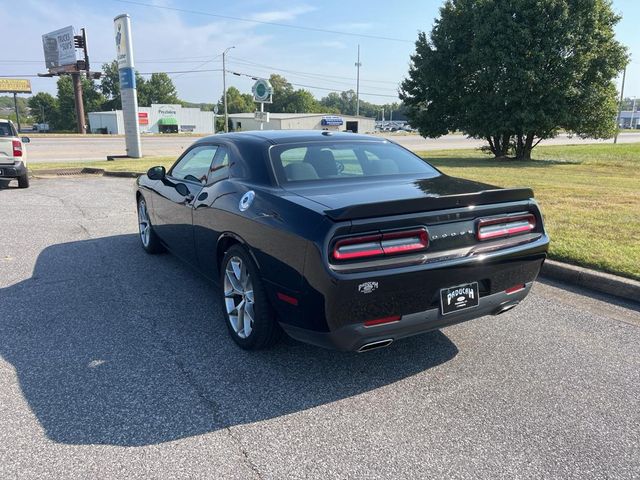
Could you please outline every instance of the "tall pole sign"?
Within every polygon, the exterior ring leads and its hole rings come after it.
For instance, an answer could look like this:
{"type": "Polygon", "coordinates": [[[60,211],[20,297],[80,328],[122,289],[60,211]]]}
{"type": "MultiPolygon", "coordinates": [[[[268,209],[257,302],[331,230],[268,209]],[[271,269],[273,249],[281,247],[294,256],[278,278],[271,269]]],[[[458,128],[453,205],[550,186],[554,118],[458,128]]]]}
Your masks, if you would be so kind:
{"type": "Polygon", "coordinates": [[[260,111],[255,111],[254,118],[260,122],[260,130],[263,130],[264,124],[265,122],[269,122],[269,112],[264,112],[264,103],[272,103],[273,88],[267,79],[257,79],[252,88],[253,97],[255,102],[260,104],[260,111]]]}
{"type": "Polygon", "coordinates": [[[114,18],[115,37],[121,96],[125,134],[125,141],[127,156],[134,158],[142,158],[140,135],[138,120],[138,108],[134,58],[133,53],[130,16],[127,14],[123,14],[114,18]]]}

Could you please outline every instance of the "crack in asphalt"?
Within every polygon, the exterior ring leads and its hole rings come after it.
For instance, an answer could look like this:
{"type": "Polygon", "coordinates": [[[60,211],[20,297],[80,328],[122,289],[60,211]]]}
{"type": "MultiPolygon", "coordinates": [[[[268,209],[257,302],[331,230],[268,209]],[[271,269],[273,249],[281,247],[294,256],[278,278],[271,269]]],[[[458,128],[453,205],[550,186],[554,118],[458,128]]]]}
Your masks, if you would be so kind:
{"type": "MultiPolygon", "coordinates": [[[[151,332],[157,340],[161,349],[168,353],[181,375],[198,399],[210,412],[213,417],[222,424],[224,424],[224,416],[220,407],[215,401],[210,399],[202,390],[186,366],[181,360],[179,355],[172,347],[168,340],[164,338],[157,327],[157,323],[155,318],[146,316],[140,313],[135,313],[139,318],[148,322],[151,326],[151,332]]],[[[233,445],[237,448],[247,467],[251,469],[255,474],[257,479],[260,480],[264,478],[260,472],[258,466],[249,458],[249,452],[245,449],[240,440],[230,426],[225,426],[222,428],[230,439],[233,445]]]]}

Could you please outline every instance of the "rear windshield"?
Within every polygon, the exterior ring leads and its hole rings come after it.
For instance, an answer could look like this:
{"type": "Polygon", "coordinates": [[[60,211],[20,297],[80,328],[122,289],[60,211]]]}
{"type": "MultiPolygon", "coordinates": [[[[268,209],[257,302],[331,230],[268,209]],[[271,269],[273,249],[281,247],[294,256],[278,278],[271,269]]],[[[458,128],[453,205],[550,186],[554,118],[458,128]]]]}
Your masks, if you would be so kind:
{"type": "Polygon", "coordinates": [[[408,174],[418,174],[428,177],[438,176],[440,173],[416,155],[394,144],[388,143],[358,142],[343,142],[332,144],[324,142],[319,142],[315,144],[296,144],[276,145],[270,149],[271,160],[277,177],[280,182],[314,181],[332,179],[353,179],[408,174]]]}
{"type": "Polygon", "coordinates": [[[16,134],[14,130],[11,125],[12,124],[2,122],[1,124],[0,122],[0,137],[11,137],[16,136],[16,134]]]}

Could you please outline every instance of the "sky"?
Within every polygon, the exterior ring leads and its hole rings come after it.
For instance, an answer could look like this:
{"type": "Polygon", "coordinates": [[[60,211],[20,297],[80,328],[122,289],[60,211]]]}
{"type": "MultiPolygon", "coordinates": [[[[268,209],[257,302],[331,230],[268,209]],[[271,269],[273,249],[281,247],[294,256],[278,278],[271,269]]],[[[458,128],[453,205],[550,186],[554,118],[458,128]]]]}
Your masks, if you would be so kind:
{"type": "MultiPolygon", "coordinates": [[[[232,47],[227,56],[228,71],[264,78],[273,73],[283,74],[296,88],[306,88],[319,98],[332,91],[355,89],[357,49],[360,44],[360,90],[362,99],[379,104],[397,101],[398,85],[406,75],[418,32],[431,30],[442,0],[366,1],[324,0],[320,2],[298,2],[291,0],[240,0],[233,2],[194,0],[190,1],[168,0],[45,0],[20,0],[18,9],[16,0],[0,0],[4,46],[0,54],[0,75],[34,75],[45,71],[41,35],[69,25],[87,30],[90,59],[94,70],[116,57],[112,18],[125,12],[131,16],[136,67],[143,74],[156,71],[215,70],[171,74],[181,99],[194,102],[216,102],[222,94],[222,52],[228,47],[232,47]],[[265,22],[269,24],[238,20],[230,17],[265,22]],[[300,29],[291,26],[319,29],[324,31],[300,29]]],[[[625,96],[640,96],[640,0],[613,0],[613,9],[623,17],[616,29],[617,39],[628,47],[632,58],[627,70],[625,96]]],[[[44,91],[55,94],[55,78],[31,78],[34,93],[44,91]]],[[[227,83],[247,93],[254,81],[247,77],[228,74],[227,83]]]]}

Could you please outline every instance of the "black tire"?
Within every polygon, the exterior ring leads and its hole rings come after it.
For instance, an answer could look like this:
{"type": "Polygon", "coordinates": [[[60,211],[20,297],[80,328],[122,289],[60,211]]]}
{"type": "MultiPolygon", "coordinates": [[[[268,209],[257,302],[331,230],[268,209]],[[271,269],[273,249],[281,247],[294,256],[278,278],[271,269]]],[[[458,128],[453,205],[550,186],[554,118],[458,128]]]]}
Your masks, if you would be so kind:
{"type": "Polygon", "coordinates": [[[18,187],[21,188],[28,188],[29,186],[29,178],[28,173],[25,173],[25,174],[19,177],[18,178],[18,187]]]}
{"type": "Polygon", "coordinates": [[[146,205],[146,201],[143,196],[139,196],[137,203],[139,230],[139,234],[142,246],[145,251],[150,254],[156,254],[163,253],[167,250],[165,248],[156,234],[150,221],[146,205]],[[143,231],[143,223],[146,221],[147,229],[146,237],[143,231]],[[142,212],[144,211],[146,218],[143,219],[142,212]]]}
{"type": "Polygon", "coordinates": [[[248,350],[258,350],[268,348],[276,344],[282,335],[282,330],[276,319],[274,310],[268,299],[266,291],[258,269],[250,254],[243,246],[237,244],[231,246],[225,254],[221,263],[220,274],[221,294],[223,309],[223,314],[230,334],[234,341],[242,348],[248,350]],[[241,316],[239,310],[235,310],[237,315],[231,315],[229,301],[236,303],[247,302],[247,297],[236,294],[230,294],[231,290],[225,292],[226,286],[230,282],[224,283],[228,268],[234,269],[230,264],[233,260],[236,264],[239,258],[246,269],[249,281],[245,283],[252,286],[253,298],[252,308],[253,318],[249,335],[245,335],[243,330],[238,332],[231,317],[236,317],[236,323],[241,316]]]}

